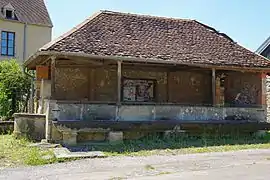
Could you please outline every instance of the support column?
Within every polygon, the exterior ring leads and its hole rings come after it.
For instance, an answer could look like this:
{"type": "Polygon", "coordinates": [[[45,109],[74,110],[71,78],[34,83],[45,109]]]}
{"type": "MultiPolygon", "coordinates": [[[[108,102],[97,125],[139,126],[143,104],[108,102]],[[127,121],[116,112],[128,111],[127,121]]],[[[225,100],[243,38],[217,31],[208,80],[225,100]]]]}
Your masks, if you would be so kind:
{"type": "Polygon", "coordinates": [[[117,80],[118,78],[117,85],[117,90],[118,94],[117,98],[118,97],[117,101],[117,105],[121,105],[121,91],[122,77],[122,62],[120,61],[116,62],[118,63],[117,78],[118,76],[117,80]]]}
{"type": "Polygon", "coordinates": [[[213,67],[212,70],[212,103],[214,107],[216,104],[216,71],[213,67]]]}
{"type": "Polygon", "coordinates": [[[117,61],[117,98],[116,113],[116,120],[117,122],[120,118],[119,112],[121,105],[121,92],[122,76],[122,63],[121,61],[117,61]]]}
{"type": "Polygon", "coordinates": [[[56,93],[55,88],[55,72],[56,66],[55,68],[56,64],[56,57],[52,56],[54,57],[51,57],[51,99],[55,99],[55,91],[56,93]]]}

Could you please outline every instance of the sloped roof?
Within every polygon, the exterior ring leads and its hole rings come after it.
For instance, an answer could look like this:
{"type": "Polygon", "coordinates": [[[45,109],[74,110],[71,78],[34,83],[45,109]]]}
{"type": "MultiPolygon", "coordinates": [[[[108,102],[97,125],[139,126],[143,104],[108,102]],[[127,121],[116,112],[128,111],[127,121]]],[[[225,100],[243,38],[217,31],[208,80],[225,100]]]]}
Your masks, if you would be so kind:
{"type": "Polygon", "coordinates": [[[107,11],[101,11],[59,38],[44,46],[40,51],[50,52],[73,53],[80,53],[99,56],[129,57],[141,59],[148,59],[157,60],[157,62],[168,62],[177,64],[194,65],[202,64],[203,65],[213,65],[217,66],[269,68],[270,63],[267,59],[244,48],[236,43],[224,33],[218,33],[215,29],[194,20],[178,19],[150,16],[123,13],[107,11]]]}
{"type": "Polygon", "coordinates": [[[269,47],[270,47],[270,35],[261,45],[256,51],[256,53],[261,54],[269,47]]]}
{"type": "Polygon", "coordinates": [[[46,6],[44,2],[44,0],[0,0],[0,10],[1,8],[0,14],[0,18],[4,19],[5,18],[2,10],[4,9],[2,8],[10,3],[13,6],[15,10],[15,14],[16,18],[19,22],[33,24],[49,26],[52,26],[52,23],[48,12],[46,6]]]}

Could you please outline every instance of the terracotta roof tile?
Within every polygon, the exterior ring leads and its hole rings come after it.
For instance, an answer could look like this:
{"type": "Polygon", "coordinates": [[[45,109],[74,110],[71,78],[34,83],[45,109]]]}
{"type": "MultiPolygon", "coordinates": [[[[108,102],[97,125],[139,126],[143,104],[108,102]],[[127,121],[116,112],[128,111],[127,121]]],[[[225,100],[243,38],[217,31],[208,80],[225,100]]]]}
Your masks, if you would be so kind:
{"type": "Polygon", "coordinates": [[[4,19],[5,18],[3,12],[2,13],[2,8],[10,3],[15,9],[15,14],[18,21],[25,23],[43,25],[48,26],[52,26],[52,23],[49,14],[45,5],[44,0],[0,0],[0,18],[4,19]]]}
{"type": "Polygon", "coordinates": [[[225,34],[217,32],[216,30],[194,20],[177,19],[157,17],[106,11],[102,12],[87,20],[59,39],[43,47],[40,51],[74,52],[78,52],[95,55],[106,56],[119,56],[151,59],[155,59],[164,61],[168,60],[180,64],[198,64],[226,66],[261,67],[270,67],[270,62],[261,56],[254,53],[244,48],[236,43],[225,34]]]}

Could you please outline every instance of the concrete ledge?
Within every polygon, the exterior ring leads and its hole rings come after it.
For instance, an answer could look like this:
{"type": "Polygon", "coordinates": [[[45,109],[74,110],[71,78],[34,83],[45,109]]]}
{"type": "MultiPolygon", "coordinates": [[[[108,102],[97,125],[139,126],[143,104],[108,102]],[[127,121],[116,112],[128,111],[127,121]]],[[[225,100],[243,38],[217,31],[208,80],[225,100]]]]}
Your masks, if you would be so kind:
{"type": "Polygon", "coordinates": [[[34,117],[40,118],[44,118],[47,116],[44,114],[37,114],[23,113],[17,113],[13,114],[13,116],[14,118],[19,117],[25,117],[36,118],[34,117]]]}

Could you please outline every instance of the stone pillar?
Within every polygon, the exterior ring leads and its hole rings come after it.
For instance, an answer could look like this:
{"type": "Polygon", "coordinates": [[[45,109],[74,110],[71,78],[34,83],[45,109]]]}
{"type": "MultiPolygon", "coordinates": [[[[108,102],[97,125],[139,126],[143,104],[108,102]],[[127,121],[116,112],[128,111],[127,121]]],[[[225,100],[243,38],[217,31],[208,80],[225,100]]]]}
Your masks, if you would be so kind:
{"type": "Polygon", "coordinates": [[[46,130],[45,137],[47,142],[53,142],[52,135],[52,122],[54,119],[58,119],[59,117],[58,106],[56,102],[57,101],[51,100],[45,100],[45,108],[46,122],[45,126],[46,130]]]}
{"type": "Polygon", "coordinates": [[[262,107],[265,111],[265,117],[264,121],[268,121],[268,110],[267,95],[267,74],[265,73],[261,73],[261,92],[260,103],[262,106],[262,107]]]}

